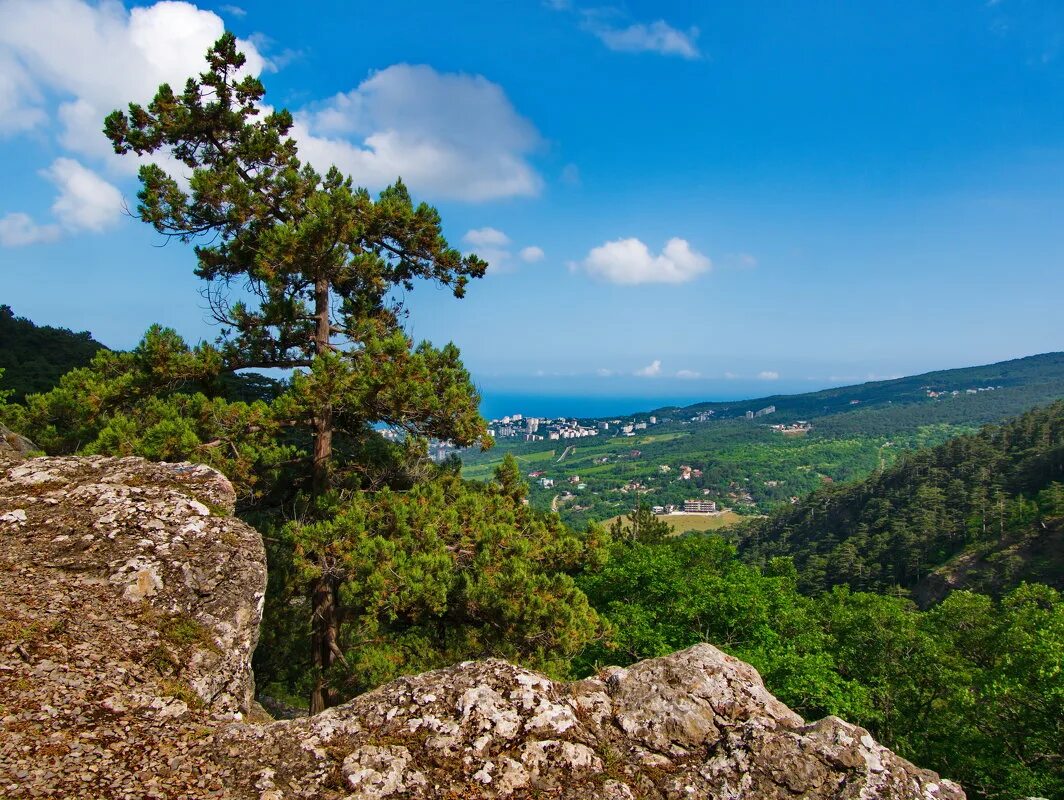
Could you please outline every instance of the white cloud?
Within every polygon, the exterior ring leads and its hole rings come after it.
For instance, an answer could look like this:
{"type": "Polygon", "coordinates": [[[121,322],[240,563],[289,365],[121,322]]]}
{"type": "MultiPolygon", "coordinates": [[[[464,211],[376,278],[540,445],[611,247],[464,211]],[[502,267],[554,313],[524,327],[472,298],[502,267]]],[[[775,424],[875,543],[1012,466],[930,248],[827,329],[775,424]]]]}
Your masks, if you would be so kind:
{"type": "MultiPolygon", "coordinates": [[[[15,62],[32,78],[30,89],[18,95],[17,114],[41,115],[47,112],[41,99],[45,91],[59,103],[55,111],[60,123],[59,141],[68,149],[84,155],[106,157],[121,169],[136,170],[136,159],[115,157],[101,131],[105,114],[132,101],[149,102],[161,83],[168,82],[179,89],[188,77],[203,71],[206,50],[225,30],[220,16],[189,3],[167,0],[127,11],[120,2],[89,3],[82,0],[8,0],[0,5],[0,73],[5,75],[0,84],[11,84],[7,64],[15,62]]],[[[251,42],[240,43],[248,59],[246,70],[256,75],[263,69],[264,60],[251,42]]],[[[10,88],[0,88],[0,105],[10,101],[10,88]]]]}
{"type": "Polygon", "coordinates": [[[506,234],[500,230],[490,227],[469,230],[462,239],[470,244],[477,247],[507,246],[511,241],[506,234]]]}
{"type": "Polygon", "coordinates": [[[692,249],[686,240],[675,238],[669,240],[660,254],[654,256],[642,241],[635,237],[607,242],[591,250],[580,266],[593,275],[614,283],[625,284],[660,283],[678,284],[689,281],[711,268],[711,262],[709,258],[692,249]]]}
{"type": "Polygon", "coordinates": [[[637,370],[633,374],[639,377],[655,377],[660,375],[661,371],[661,360],[656,359],[651,364],[637,370]]]}
{"type": "Polygon", "coordinates": [[[613,370],[605,368],[600,368],[596,370],[596,375],[599,377],[609,377],[613,376],[617,373],[613,370]]]}
{"type": "MultiPolygon", "coordinates": [[[[472,246],[471,252],[488,262],[490,273],[508,272],[514,269],[514,254],[509,247],[512,243],[511,239],[502,231],[492,227],[484,227],[470,230],[463,236],[463,241],[472,246]]],[[[518,251],[517,256],[526,263],[536,262],[544,258],[544,251],[536,246],[526,246],[518,251]]]]}
{"type": "Polygon", "coordinates": [[[523,248],[519,252],[520,258],[527,263],[532,263],[540,261],[546,256],[543,249],[537,246],[528,246],[523,248]]]}
{"type": "Polygon", "coordinates": [[[119,190],[94,172],[73,159],[59,158],[42,174],[58,187],[60,192],[51,209],[65,228],[72,231],[85,230],[99,232],[116,224],[124,209],[123,199],[119,190]]]}
{"type": "Polygon", "coordinates": [[[701,372],[685,369],[681,369],[676,372],[676,377],[682,379],[696,379],[701,377],[701,372]]]}
{"type": "Polygon", "coordinates": [[[117,224],[124,210],[124,203],[121,191],[73,158],[57,158],[48,169],[41,170],[41,174],[58,188],[58,194],[51,208],[59,224],[39,225],[27,214],[21,212],[9,213],[0,220],[0,246],[21,246],[57,240],[64,231],[73,233],[82,231],[101,232],[117,224]]]}
{"type": "Polygon", "coordinates": [[[46,121],[48,115],[40,106],[41,96],[27,72],[11,54],[0,50],[0,135],[16,133],[32,129],[46,121]]]}
{"type": "Polygon", "coordinates": [[[778,372],[774,371],[766,370],[758,373],[758,379],[761,380],[771,381],[778,380],[780,376],[778,372]]]}
{"type": "Polygon", "coordinates": [[[700,31],[694,27],[684,31],[673,27],[662,19],[649,24],[637,23],[622,27],[613,27],[592,17],[586,27],[611,50],[625,52],[650,52],[687,59],[696,59],[701,56],[696,41],[700,31]]]}
{"type": "Polygon", "coordinates": [[[739,376],[735,373],[728,371],[726,371],[723,376],[726,380],[736,380],[739,376]]]}
{"type": "Polygon", "coordinates": [[[243,18],[247,15],[247,11],[241,7],[234,5],[223,5],[219,7],[220,11],[239,18],[243,18]]]}
{"type": "Polygon", "coordinates": [[[37,225],[28,214],[17,212],[8,214],[0,218],[0,246],[9,247],[23,246],[56,240],[60,236],[61,232],[58,225],[37,225]]]}
{"type": "Polygon", "coordinates": [[[526,158],[542,144],[536,128],[516,111],[501,87],[482,76],[439,72],[426,65],[396,64],[373,74],[356,88],[298,114],[294,132],[304,156],[320,170],[334,163],[360,184],[379,189],[401,176],[415,193],[480,202],[503,197],[537,195],[543,181],[526,158]]]}

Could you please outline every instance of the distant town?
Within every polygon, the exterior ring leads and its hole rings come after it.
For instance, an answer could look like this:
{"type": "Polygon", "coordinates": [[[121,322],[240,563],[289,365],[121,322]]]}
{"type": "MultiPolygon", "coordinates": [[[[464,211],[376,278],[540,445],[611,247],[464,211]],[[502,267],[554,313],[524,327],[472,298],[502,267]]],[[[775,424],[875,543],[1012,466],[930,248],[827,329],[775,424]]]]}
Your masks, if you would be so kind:
{"type": "MultiPolygon", "coordinates": [[[[518,413],[488,420],[487,434],[494,439],[515,439],[527,442],[552,441],[565,441],[605,435],[624,437],[634,437],[658,424],[677,422],[683,425],[710,422],[717,416],[715,410],[703,410],[683,420],[648,415],[642,419],[581,419],[565,416],[554,418],[528,416],[518,413]]],[[[440,462],[462,450],[449,442],[432,440],[429,445],[429,456],[435,461],[440,462]]],[[[784,434],[805,433],[813,427],[809,422],[800,421],[789,425],[775,425],[771,428],[784,434]]],[[[758,419],[776,413],[776,406],[770,405],[757,410],[747,410],[741,418],[749,420],[758,419]]],[[[392,429],[384,429],[381,435],[394,442],[402,437],[401,433],[392,429]]]]}

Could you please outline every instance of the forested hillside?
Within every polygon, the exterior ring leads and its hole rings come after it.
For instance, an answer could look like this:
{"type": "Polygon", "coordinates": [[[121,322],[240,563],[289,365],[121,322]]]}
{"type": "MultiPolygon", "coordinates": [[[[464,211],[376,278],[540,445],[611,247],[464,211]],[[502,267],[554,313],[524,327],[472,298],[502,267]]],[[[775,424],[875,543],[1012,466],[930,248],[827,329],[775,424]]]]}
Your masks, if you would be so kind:
{"type": "Polygon", "coordinates": [[[93,339],[89,332],[76,333],[68,329],[36,325],[26,318],[16,317],[10,306],[0,304],[0,391],[12,391],[11,399],[20,403],[28,394],[46,391],[55,386],[63,374],[75,368],[87,366],[96,352],[105,347],[93,339]]]}
{"type": "Polygon", "coordinates": [[[768,513],[829,483],[849,482],[891,465],[906,451],[940,444],[959,434],[974,433],[980,426],[1001,421],[1064,397],[1064,353],[1049,353],[986,366],[959,369],[791,396],[779,396],[732,403],[707,403],[682,409],[668,408],[627,418],[645,422],[653,415],[658,423],[625,437],[614,424],[596,436],[572,441],[525,441],[519,438],[500,438],[491,452],[463,451],[464,476],[485,480],[508,452],[515,456],[524,472],[553,482],[553,486],[533,482],[530,499],[539,509],[555,509],[569,524],[582,525],[591,520],[603,521],[632,510],[640,500],[650,505],[678,505],[690,497],[706,498],[747,516],[768,513]],[[809,420],[809,429],[786,435],[771,426],[809,420]],[[748,420],[745,414],[775,406],[775,411],[748,420]]]}
{"type": "MultiPolygon", "coordinates": [[[[1058,402],[975,434],[957,437],[936,447],[905,454],[892,466],[850,485],[825,487],[767,519],[748,522],[736,535],[742,557],[751,563],[763,565],[779,555],[794,558],[802,591],[815,593],[839,584],[862,590],[887,591],[895,587],[913,589],[934,570],[961,556],[969,563],[965,569],[982,589],[999,590],[1027,579],[1061,585],[1059,541],[1060,518],[1064,513],[1064,402],[1058,402]],[[986,559],[996,559],[997,563],[988,569],[986,559]]],[[[937,593],[925,590],[922,596],[933,597],[937,593]]]]}
{"type": "MultiPolygon", "coordinates": [[[[829,389],[797,395],[778,395],[739,402],[705,402],[682,408],[671,407],[659,409],[656,413],[683,416],[711,410],[719,417],[740,416],[747,410],[775,405],[777,418],[814,418],[843,412],[863,417],[869,409],[916,405],[928,408],[939,406],[938,410],[917,418],[919,424],[955,421],[956,411],[947,405],[955,392],[960,396],[973,392],[987,397],[980,398],[979,409],[1002,418],[1061,396],[1064,392],[1064,352],[1053,352],[985,365],[952,369],[829,389]],[[928,399],[939,400],[938,404],[928,404],[928,399]]],[[[970,403],[962,412],[964,421],[972,421],[970,403]]],[[[909,417],[903,416],[898,418],[911,425],[909,417]]]]}

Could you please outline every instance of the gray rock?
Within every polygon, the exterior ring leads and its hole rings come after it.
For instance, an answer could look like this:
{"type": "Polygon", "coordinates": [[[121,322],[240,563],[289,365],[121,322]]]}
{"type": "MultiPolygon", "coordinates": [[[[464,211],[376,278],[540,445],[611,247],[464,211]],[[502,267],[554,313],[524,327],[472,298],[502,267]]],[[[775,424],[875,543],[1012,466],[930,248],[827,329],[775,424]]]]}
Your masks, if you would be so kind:
{"type": "Polygon", "coordinates": [[[151,464],[140,459],[46,458],[0,463],[0,684],[0,793],[5,796],[246,798],[250,800],[301,798],[551,798],[753,800],[800,797],[863,800],[956,800],[965,796],[959,787],[892,754],[862,729],[832,717],[809,724],[768,693],[755,669],[707,644],[567,684],[500,661],[473,662],[398,680],[317,716],[256,723],[250,657],[257,641],[265,581],[263,546],[258,533],[232,517],[233,489],[215,470],[187,464],[151,464]]]}
{"type": "Polygon", "coordinates": [[[0,423],[0,457],[5,457],[22,458],[27,456],[38,449],[34,443],[26,437],[12,431],[0,423]]]}

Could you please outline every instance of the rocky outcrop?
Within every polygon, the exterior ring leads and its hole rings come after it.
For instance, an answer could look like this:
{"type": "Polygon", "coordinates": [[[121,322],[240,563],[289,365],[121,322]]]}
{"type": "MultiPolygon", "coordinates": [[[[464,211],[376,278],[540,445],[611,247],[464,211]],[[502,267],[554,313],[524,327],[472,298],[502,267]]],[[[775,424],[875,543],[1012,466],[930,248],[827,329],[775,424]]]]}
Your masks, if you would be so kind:
{"type": "Polygon", "coordinates": [[[1064,591],[1064,519],[1058,517],[1034,522],[1026,529],[1015,532],[1006,537],[984,542],[955,556],[922,579],[912,590],[913,598],[921,608],[927,608],[941,602],[953,591],[965,590],[998,597],[1014,589],[1023,582],[1044,584],[1064,591]]]}
{"type": "Polygon", "coordinates": [[[37,449],[33,442],[24,436],[15,432],[0,423],[0,454],[9,457],[23,457],[27,456],[37,449]]]}
{"type": "Polygon", "coordinates": [[[965,797],[958,787],[914,766],[879,745],[862,729],[831,717],[809,725],[768,693],[754,669],[707,644],[574,683],[559,683],[501,661],[471,662],[391,683],[318,716],[277,722],[253,718],[249,658],[255,644],[265,578],[262,544],[256,532],[231,517],[233,490],[221,476],[204,466],[152,464],[136,459],[50,458],[0,464],[0,747],[0,796],[124,798],[533,798],[830,798],[951,800],[965,797]]]}
{"type": "Polygon", "coordinates": [[[919,769],[877,744],[866,731],[833,717],[809,725],[766,691],[755,669],[705,643],[667,657],[645,661],[626,669],[610,668],[595,678],[572,683],[554,683],[541,675],[498,661],[472,662],[398,681],[315,717],[260,726],[233,726],[219,736],[219,748],[249,757],[262,771],[244,776],[243,789],[260,789],[263,800],[321,797],[326,786],[359,798],[546,797],[627,800],[638,798],[772,799],[777,798],[922,798],[926,800],[965,797],[957,786],[919,769]]]}
{"type": "Polygon", "coordinates": [[[249,660],[256,644],[265,586],[265,557],[260,535],[231,516],[236,495],[228,481],[213,469],[189,464],[153,464],[137,458],[67,458],[0,460],[0,797],[200,797],[196,761],[182,761],[219,725],[243,717],[255,694],[249,660]]]}

